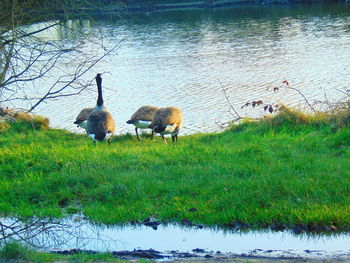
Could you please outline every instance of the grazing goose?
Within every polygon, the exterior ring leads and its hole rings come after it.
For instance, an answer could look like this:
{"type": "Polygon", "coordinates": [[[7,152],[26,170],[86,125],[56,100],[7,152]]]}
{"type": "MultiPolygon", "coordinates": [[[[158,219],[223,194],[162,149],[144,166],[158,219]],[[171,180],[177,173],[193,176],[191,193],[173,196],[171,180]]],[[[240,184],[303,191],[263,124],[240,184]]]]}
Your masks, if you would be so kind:
{"type": "MultiPolygon", "coordinates": [[[[138,132],[138,128],[143,129],[150,129],[150,125],[153,119],[155,113],[158,109],[158,107],[150,106],[146,105],[139,108],[131,117],[126,123],[128,124],[132,124],[135,126],[135,130],[137,137],[138,140],[141,141],[138,132]]],[[[152,139],[153,137],[153,131],[152,129],[152,139]]]]}
{"type": "Polygon", "coordinates": [[[102,141],[108,137],[108,144],[110,144],[111,139],[115,131],[115,123],[113,119],[111,114],[109,113],[104,105],[102,94],[102,81],[101,74],[97,74],[96,79],[97,86],[98,90],[98,95],[97,104],[88,118],[87,123],[87,133],[90,138],[94,140],[94,142],[98,141],[102,141]]]}
{"type": "Polygon", "coordinates": [[[181,129],[182,123],[182,114],[181,110],[175,107],[163,107],[165,108],[161,108],[156,111],[152,122],[150,126],[154,132],[162,134],[161,135],[162,139],[166,144],[166,141],[164,137],[165,134],[171,134],[173,142],[177,142],[179,130],[181,129]]]}
{"type": "Polygon", "coordinates": [[[87,120],[89,116],[93,110],[95,108],[84,108],[78,115],[76,118],[76,122],[75,120],[74,124],[77,124],[77,127],[80,127],[86,130],[87,130],[87,120]]]}

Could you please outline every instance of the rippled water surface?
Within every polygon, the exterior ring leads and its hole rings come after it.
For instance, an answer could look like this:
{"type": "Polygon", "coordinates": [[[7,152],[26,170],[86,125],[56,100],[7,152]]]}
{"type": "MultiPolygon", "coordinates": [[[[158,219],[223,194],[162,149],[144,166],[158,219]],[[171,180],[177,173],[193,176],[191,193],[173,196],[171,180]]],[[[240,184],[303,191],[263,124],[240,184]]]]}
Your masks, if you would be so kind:
{"type": "MultiPolygon", "coordinates": [[[[133,128],[125,123],[135,110],[142,105],[168,106],[172,105],[180,107],[184,114],[184,134],[215,131],[219,129],[218,123],[228,122],[232,117],[229,112],[230,108],[223,93],[225,87],[230,101],[242,115],[260,114],[264,110],[239,109],[247,101],[262,99],[266,103],[279,102],[295,105],[303,105],[303,98],[294,91],[284,90],[274,93],[270,88],[279,87],[284,80],[288,80],[291,86],[301,90],[310,101],[340,98],[341,94],[338,90],[348,89],[350,77],[350,5],[326,5],[254,6],[209,10],[185,10],[123,16],[111,15],[93,17],[93,21],[77,20],[69,22],[78,30],[88,30],[94,34],[108,46],[112,46],[122,40],[117,51],[90,73],[89,78],[93,78],[97,72],[106,72],[103,76],[104,95],[106,105],[116,120],[118,133],[133,132],[133,128]]],[[[96,94],[93,90],[84,92],[77,96],[41,105],[36,112],[49,117],[53,126],[75,131],[79,131],[73,124],[76,115],[82,107],[95,106],[96,94]]],[[[80,36],[67,35],[61,40],[68,42],[80,36]]],[[[90,47],[87,43],[81,51],[90,47]]]]}

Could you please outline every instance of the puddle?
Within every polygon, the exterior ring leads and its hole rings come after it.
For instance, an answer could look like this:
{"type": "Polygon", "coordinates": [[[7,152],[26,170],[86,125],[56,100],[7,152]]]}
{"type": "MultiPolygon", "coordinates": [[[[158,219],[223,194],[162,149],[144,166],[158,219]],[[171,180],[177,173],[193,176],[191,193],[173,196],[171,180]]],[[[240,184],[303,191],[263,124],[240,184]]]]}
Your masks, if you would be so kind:
{"type": "Polygon", "coordinates": [[[143,256],[155,258],[170,257],[184,257],[193,256],[214,257],[218,255],[233,255],[281,257],[326,258],[345,257],[350,258],[350,233],[338,233],[318,235],[294,234],[289,231],[276,232],[268,230],[264,231],[251,231],[247,232],[237,231],[230,231],[193,227],[187,227],[176,225],[159,225],[156,231],[154,228],[142,225],[133,225],[108,227],[89,223],[80,217],[76,217],[60,220],[48,220],[36,219],[26,222],[8,218],[0,218],[0,244],[12,239],[19,240],[35,247],[50,251],[59,251],[67,253],[78,250],[103,252],[114,251],[116,255],[123,255],[122,251],[144,251],[143,256]]]}

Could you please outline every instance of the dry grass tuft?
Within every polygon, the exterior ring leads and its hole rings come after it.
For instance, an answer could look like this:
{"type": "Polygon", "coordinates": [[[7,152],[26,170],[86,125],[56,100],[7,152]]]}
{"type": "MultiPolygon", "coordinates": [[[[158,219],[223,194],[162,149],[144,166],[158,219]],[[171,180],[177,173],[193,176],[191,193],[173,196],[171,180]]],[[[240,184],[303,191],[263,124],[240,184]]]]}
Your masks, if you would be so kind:
{"type": "Polygon", "coordinates": [[[42,129],[47,129],[49,126],[49,122],[48,118],[43,117],[43,116],[32,114],[26,112],[22,112],[6,108],[0,108],[0,116],[1,120],[0,125],[0,131],[3,132],[9,130],[11,126],[13,126],[17,124],[25,124],[24,126],[29,129],[31,128],[35,130],[42,129]]]}
{"type": "Polygon", "coordinates": [[[10,129],[10,126],[8,122],[1,118],[0,119],[0,133],[5,132],[10,129]]]}
{"type": "Polygon", "coordinates": [[[343,127],[349,124],[350,122],[350,101],[342,103],[340,103],[335,106],[329,113],[330,116],[332,116],[332,122],[338,127],[343,127]]]}
{"type": "Polygon", "coordinates": [[[294,125],[312,124],[319,125],[329,123],[327,124],[332,124],[337,127],[342,127],[346,125],[350,122],[350,112],[349,108],[339,108],[335,110],[327,112],[307,113],[294,109],[284,106],[282,106],[276,115],[265,119],[264,120],[273,126],[277,126],[285,124],[294,125]]]}

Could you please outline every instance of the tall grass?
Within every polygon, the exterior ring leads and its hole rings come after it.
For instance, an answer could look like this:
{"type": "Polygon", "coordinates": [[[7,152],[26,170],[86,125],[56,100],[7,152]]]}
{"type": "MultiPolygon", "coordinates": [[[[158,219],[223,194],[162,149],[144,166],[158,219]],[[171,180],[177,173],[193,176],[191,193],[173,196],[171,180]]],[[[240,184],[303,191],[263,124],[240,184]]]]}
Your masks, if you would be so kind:
{"type": "Polygon", "coordinates": [[[86,136],[55,129],[32,130],[10,129],[0,135],[0,211],[5,215],[30,216],[64,216],[73,212],[82,211],[94,221],[106,223],[121,223],[133,220],[142,221],[151,214],[163,221],[178,222],[184,219],[210,225],[220,225],[242,222],[263,227],[278,222],[292,225],[303,223],[317,223],[350,229],[349,195],[350,191],[350,149],[350,128],[345,117],[321,115],[317,116],[307,115],[285,108],[276,117],[255,122],[245,122],[220,133],[181,136],[177,145],[162,143],[158,136],[153,142],[148,137],[139,142],[131,135],[116,136],[109,147],[106,143],[99,143],[96,147],[86,136]]]}

